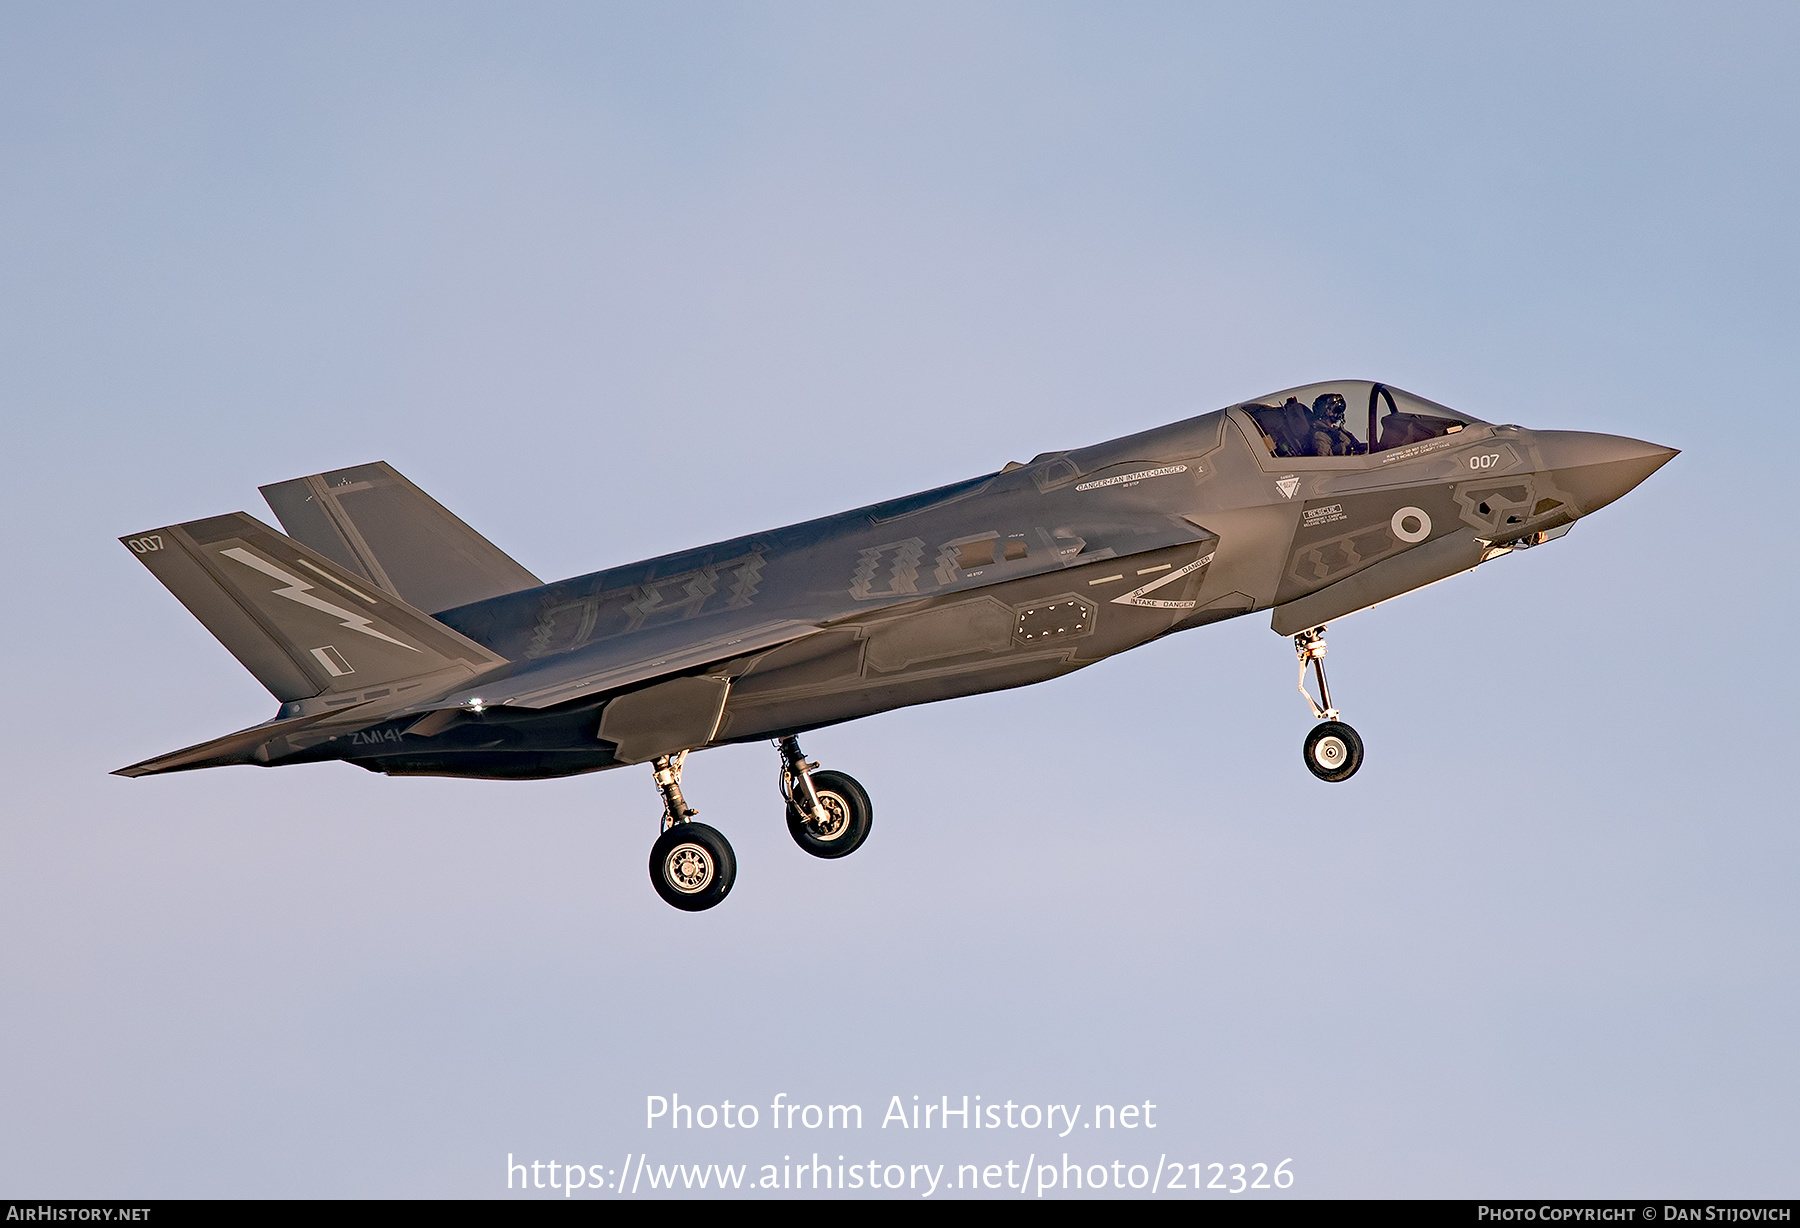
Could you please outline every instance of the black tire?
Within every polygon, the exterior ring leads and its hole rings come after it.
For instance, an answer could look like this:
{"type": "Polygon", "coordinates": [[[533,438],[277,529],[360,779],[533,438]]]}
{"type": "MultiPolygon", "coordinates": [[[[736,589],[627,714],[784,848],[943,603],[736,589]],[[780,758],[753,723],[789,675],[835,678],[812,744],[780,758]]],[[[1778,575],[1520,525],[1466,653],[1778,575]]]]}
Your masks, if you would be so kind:
{"type": "Polygon", "coordinates": [[[666,903],[685,911],[702,911],[718,905],[730,891],[735,879],[735,855],[728,841],[720,832],[704,824],[690,822],[675,825],[663,833],[652,846],[649,862],[650,877],[656,891],[666,903]]]}
{"type": "Polygon", "coordinates": [[[1353,776],[1361,766],[1364,756],[1363,743],[1354,729],[1339,721],[1325,721],[1315,726],[1306,737],[1303,748],[1304,759],[1307,767],[1319,779],[1329,782],[1341,782],[1353,776]]]}
{"type": "Polygon", "coordinates": [[[828,770],[811,773],[815,790],[823,807],[834,821],[824,830],[805,819],[792,803],[787,808],[787,824],[793,839],[806,852],[819,858],[834,859],[849,855],[865,842],[872,827],[872,804],[867,793],[855,779],[843,773],[828,770]]]}

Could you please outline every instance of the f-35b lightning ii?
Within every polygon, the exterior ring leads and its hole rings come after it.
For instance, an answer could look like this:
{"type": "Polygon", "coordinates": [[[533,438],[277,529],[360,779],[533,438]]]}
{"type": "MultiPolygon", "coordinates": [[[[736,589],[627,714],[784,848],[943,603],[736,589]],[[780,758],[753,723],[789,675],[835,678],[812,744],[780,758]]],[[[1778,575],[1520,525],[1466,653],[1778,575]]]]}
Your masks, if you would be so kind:
{"type": "Polygon", "coordinates": [[[663,800],[662,831],[649,857],[653,886],[674,907],[697,912],[722,902],[735,881],[735,857],[723,834],[697,821],[679,785],[685,755],[708,747],[768,738],[778,747],[788,829],[804,851],[828,859],[853,853],[871,832],[872,802],[856,780],[805,759],[799,734],[893,708],[1046,681],[1168,634],[1263,610],[1297,648],[1300,688],[1316,723],[1303,741],[1304,765],[1322,781],[1345,781],[1362,765],[1363,743],[1334,707],[1323,666],[1326,622],[1566,533],[1575,521],[1625,494],[1678,453],[1627,437],[1493,425],[1381,383],[1346,381],[1306,386],[1086,448],[1049,453],[961,482],[848,512],[546,585],[382,462],[262,487],[286,535],[241,512],[140,532],[120,539],[282,704],[269,722],[119,770],[126,777],[231,764],[277,765],[338,759],[387,774],[541,779],[648,762],[663,800]]]}

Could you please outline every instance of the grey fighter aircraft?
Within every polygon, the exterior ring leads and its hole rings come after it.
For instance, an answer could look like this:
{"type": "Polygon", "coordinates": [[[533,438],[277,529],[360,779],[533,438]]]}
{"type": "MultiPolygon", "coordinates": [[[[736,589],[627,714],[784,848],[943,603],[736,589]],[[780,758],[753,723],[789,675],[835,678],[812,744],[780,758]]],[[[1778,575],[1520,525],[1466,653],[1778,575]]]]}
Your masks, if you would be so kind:
{"type": "Polygon", "coordinates": [[[1304,765],[1322,781],[1343,782],[1360,768],[1364,746],[1333,706],[1323,667],[1326,622],[1566,533],[1575,521],[1625,494],[1678,453],[1669,448],[1611,435],[1493,425],[1378,382],[1344,381],[1301,387],[1090,447],[1050,453],[954,484],[812,521],[545,584],[383,462],[263,486],[286,536],[242,511],[141,532],[120,539],[282,704],[271,721],[119,770],[127,777],[214,766],[340,760],[386,774],[541,779],[647,762],[663,799],[662,832],[650,854],[650,879],[666,902],[692,912],[716,906],[731,890],[737,866],[726,837],[696,819],[679,786],[685,755],[708,747],[768,738],[777,746],[788,827],[802,850],[828,859],[853,853],[870,834],[873,805],[856,780],[805,759],[799,734],[889,709],[1046,681],[1162,636],[1262,610],[1297,647],[1300,687],[1316,723],[1303,741],[1304,765]]]}

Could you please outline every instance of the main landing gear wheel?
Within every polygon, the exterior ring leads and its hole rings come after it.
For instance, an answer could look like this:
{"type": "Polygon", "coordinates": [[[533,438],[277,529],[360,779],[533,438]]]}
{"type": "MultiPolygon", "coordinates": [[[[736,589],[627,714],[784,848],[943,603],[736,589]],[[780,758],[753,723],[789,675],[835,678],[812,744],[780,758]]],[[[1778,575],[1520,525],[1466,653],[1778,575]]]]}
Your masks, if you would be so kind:
{"type": "Polygon", "coordinates": [[[685,911],[702,911],[721,903],[734,885],[736,865],[733,850],[723,834],[707,825],[691,821],[674,825],[661,834],[651,849],[649,868],[653,886],[666,903],[685,911]]]}
{"type": "Polygon", "coordinates": [[[1329,720],[1316,725],[1306,737],[1303,750],[1306,766],[1319,779],[1329,782],[1340,782],[1355,774],[1362,763],[1364,754],[1362,741],[1354,729],[1345,723],[1329,720]]]}
{"type": "Polygon", "coordinates": [[[1323,663],[1326,654],[1325,627],[1319,626],[1295,635],[1294,642],[1299,664],[1298,688],[1319,724],[1308,733],[1303,746],[1303,756],[1307,767],[1318,779],[1334,783],[1346,780],[1357,772],[1364,759],[1363,743],[1355,730],[1338,719],[1339,713],[1332,705],[1323,663]],[[1315,672],[1320,698],[1316,702],[1305,686],[1309,667],[1315,672]]]}
{"type": "Polygon", "coordinates": [[[818,763],[807,761],[794,735],[775,739],[781,760],[780,791],[785,803],[788,828],[795,842],[810,855],[828,859],[841,858],[858,849],[867,838],[872,826],[872,804],[867,793],[852,777],[837,771],[818,771],[818,763]]]}
{"type": "Polygon", "coordinates": [[[662,833],[653,845],[648,863],[652,885],[665,902],[684,911],[700,911],[712,908],[724,900],[735,880],[736,864],[734,852],[723,834],[710,826],[693,821],[698,813],[686,803],[679,784],[686,751],[670,756],[660,756],[653,761],[653,778],[663,799],[662,833]]]}
{"type": "Polygon", "coordinates": [[[786,807],[787,828],[799,847],[813,856],[829,859],[840,858],[854,852],[867,838],[872,827],[872,804],[866,792],[858,782],[846,774],[830,770],[811,773],[811,779],[822,816],[810,821],[791,800],[786,807]]]}

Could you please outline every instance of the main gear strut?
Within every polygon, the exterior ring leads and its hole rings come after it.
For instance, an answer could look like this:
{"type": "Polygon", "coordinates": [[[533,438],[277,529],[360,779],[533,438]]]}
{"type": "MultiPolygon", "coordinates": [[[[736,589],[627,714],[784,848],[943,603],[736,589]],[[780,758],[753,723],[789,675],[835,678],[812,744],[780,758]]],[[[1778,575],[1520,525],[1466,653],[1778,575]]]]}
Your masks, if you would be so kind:
{"type": "Polygon", "coordinates": [[[785,802],[796,810],[806,821],[817,823],[824,822],[824,814],[811,773],[819,767],[818,762],[807,762],[796,736],[790,735],[776,741],[781,760],[780,792],[785,802]]]}
{"type": "Polygon", "coordinates": [[[652,761],[653,778],[663,798],[664,810],[661,833],[653,844],[648,866],[654,888],[665,901],[684,911],[702,911],[717,905],[729,892],[735,880],[735,853],[722,833],[695,820],[698,812],[686,803],[679,782],[687,750],[658,757],[652,761]]]}
{"type": "Polygon", "coordinates": [[[666,831],[673,826],[692,820],[699,813],[685,802],[680,783],[682,767],[688,752],[684,750],[672,756],[664,755],[653,759],[653,778],[663,798],[664,810],[661,830],[666,831]]]}
{"type": "Polygon", "coordinates": [[[785,803],[789,832],[802,850],[821,858],[838,858],[853,852],[866,840],[872,825],[872,805],[865,790],[854,778],[837,771],[818,771],[819,763],[807,761],[795,736],[789,735],[775,740],[781,759],[780,790],[785,803]]]}

